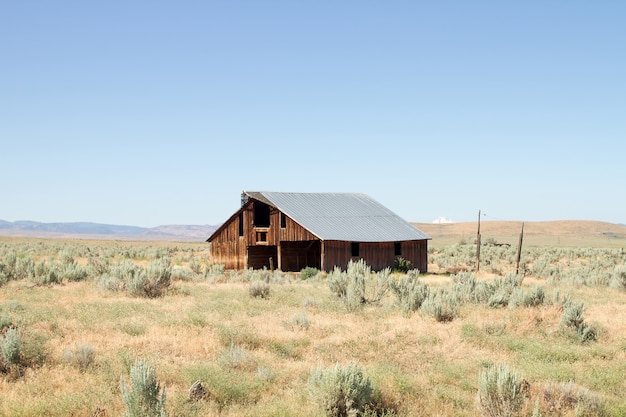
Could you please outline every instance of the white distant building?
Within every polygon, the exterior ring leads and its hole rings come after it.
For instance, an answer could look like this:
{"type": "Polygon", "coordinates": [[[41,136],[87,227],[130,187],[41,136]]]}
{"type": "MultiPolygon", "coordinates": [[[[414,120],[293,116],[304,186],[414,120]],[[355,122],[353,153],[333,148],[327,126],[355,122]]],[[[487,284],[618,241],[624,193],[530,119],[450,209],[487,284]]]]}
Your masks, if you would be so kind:
{"type": "Polygon", "coordinates": [[[447,224],[454,223],[451,219],[447,218],[442,216],[443,217],[439,217],[433,221],[433,224],[447,224]]]}

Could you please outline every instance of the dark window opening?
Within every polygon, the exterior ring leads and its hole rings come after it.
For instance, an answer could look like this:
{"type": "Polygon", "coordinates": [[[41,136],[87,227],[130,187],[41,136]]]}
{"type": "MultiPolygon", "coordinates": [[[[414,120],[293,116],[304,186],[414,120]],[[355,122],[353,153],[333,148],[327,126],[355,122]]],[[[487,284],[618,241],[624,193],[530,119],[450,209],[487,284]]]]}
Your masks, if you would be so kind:
{"type": "Polygon", "coordinates": [[[351,245],[351,255],[352,257],[356,257],[360,256],[359,253],[359,243],[357,242],[352,242],[351,245]]]}
{"type": "Polygon", "coordinates": [[[270,227],[270,207],[266,204],[258,201],[254,203],[254,223],[255,227],[270,227]]]}
{"type": "Polygon", "coordinates": [[[238,233],[241,238],[244,234],[244,216],[243,212],[240,212],[239,215],[238,233]]]}
{"type": "Polygon", "coordinates": [[[401,256],[402,254],[402,243],[400,242],[395,242],[394,245],[394,255],[397,256],[401,256]]]}
{"type": "Polygon", "coordinates": [[[262,242],[267,242],[267,232],[265,231],[257,231],[256,234],[256,239],[257,243],[262,242]]]}
{"type": "Polygon", "coordinates": [[[285,214],[281,212],[280,215],[280,227],[282,228],[286,228],[286,216],[285,214]]]}

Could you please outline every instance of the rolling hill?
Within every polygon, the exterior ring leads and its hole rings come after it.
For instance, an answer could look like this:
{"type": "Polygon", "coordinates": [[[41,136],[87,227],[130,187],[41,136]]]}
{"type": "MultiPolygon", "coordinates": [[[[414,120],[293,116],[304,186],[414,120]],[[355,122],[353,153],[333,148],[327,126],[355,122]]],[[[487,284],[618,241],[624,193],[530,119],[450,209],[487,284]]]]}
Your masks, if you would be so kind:
{"type": "MultiPolygon", "coordinates": [[[[626,226],[617,224],[596,221],[574,220],[562,220],[560,221],[532,222],[524,222],[524,245],[539,246],[610,247],[626,247],[626,226]]],[[[432,237],[432,244],[453,244],[461,242],[474,243],[476,238],[477,222],[436,224],[428,223],[411,223],[432,237]]],[[[492,239],[499,243],[518,244],[521,230],[522,222],[510,221],[482,221],[481,226],[481,241],[485,243],[488,239],[492,239]]]]}
{"type": "Polygon", "coordinates": [[[104,240],[188,241],[205,241],[218,226],[204,225],[164,225],[151,228],[146,228],[134,226],[115,225],[85,222],[49,223],[44,223],[32,221],[21,221],[11,222],[0,220],[0,235],[5,236],[31,237],[38,238],[70,238],[104,240]]]}

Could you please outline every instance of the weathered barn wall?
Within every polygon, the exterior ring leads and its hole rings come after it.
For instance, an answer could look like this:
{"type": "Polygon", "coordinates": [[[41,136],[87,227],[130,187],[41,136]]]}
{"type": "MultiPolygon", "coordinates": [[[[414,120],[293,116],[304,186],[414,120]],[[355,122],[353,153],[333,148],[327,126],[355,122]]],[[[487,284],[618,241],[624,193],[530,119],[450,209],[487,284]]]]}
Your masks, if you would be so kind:
{"type": "MultiPolygon", "coordinates": [[[[396,256],[395,251],[395,242],[363,242],[359,243],[359,256],[352,256],[352,242],[334,241],[326,241],[323,243],[324,249],[324,262],[323,269],[330,271],[336,266],[345,269],[350,260],[357,260],[362,259],[374,270],[381,270],[387,267],[393,267],[396,256]]],[[[411,267],[419,269],[422,272],[427,272],[427,241],[405,241],[400,243],[402,248],[400,256],[411,262],[411,267]]]]}

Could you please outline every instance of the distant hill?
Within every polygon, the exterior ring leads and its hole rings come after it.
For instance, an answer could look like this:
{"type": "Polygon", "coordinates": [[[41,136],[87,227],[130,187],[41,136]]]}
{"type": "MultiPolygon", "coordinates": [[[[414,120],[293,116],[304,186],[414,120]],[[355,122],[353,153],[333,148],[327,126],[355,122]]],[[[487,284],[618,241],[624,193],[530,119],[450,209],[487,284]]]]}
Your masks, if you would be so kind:
{"type": "Polygon", "coordinates": [[[19,221],[11,222],[0,220],[0,235],[10,236],[46,238],[71,238],[105,240],[129,240],[180,241],[205,241],[219,226],[203,225],[164,225],[151,228],[146,228],[134,226],[115,225],[85,222],[47,223],[32,221],[19,221]]]}
{"type": "MultiPolygon", "coordinates": [[[[562,220],[564,221],[524,222],[524,245],[537,246],[565,246],[588,247],[626,247],[626,225],[616,224],[596,221],[572,220],[562,220]]],[[[432,244],[455,244],[463,241],[467,243],[475,243],[477,231],[477,222],[439,224],[427,223],[412,223],[418,228],[432,237],[432,244]]],[[[481,221],[481,240],[484,244],[489,238],[499,243],[518,244],[520,235],[522,222],[518,221],[481,221]]]]}
{"type": "MultiPolygon", "coordinates": [[[[44,223],[33,221],[19,221],[11,222],[0,220],[0,236],[43,238],[113,240],[162,241],[204,242],[220,225],[164,225],[150,228],[82,222],[54,223],[44,223]]],[[[537,246],[615,247],[626,247],[626,225],[592,221],[548,221],[546,222],[526,222],[524,226],[524,245],[537,246]]],[[[462,223],[411,223],[433,238],[428,245],[445,245],[463,242],[470,244],[476,242],[477,222],[464,222],[462,223]]],[[[522,223],[514,221],[481,221],[481,242],[492,241],[514,245],[518,244],[522,223]]]]}

